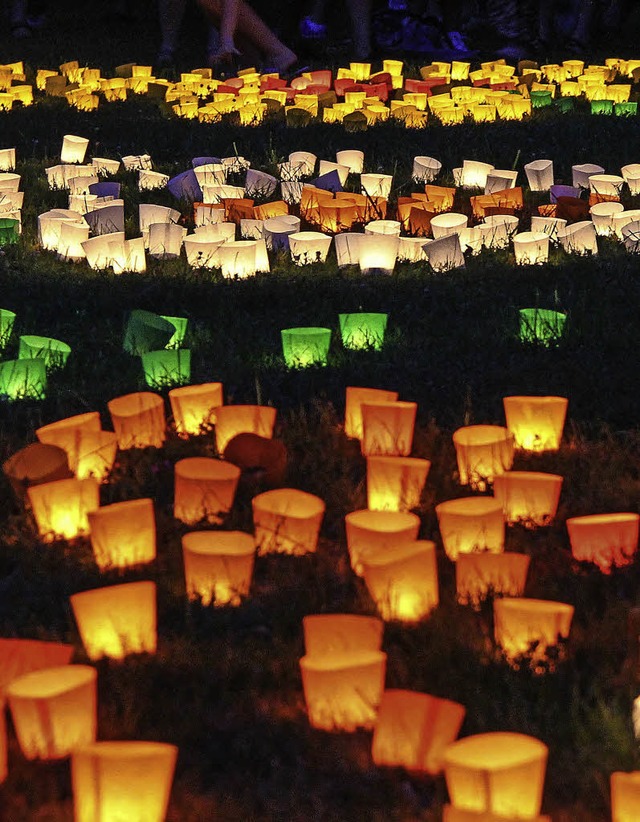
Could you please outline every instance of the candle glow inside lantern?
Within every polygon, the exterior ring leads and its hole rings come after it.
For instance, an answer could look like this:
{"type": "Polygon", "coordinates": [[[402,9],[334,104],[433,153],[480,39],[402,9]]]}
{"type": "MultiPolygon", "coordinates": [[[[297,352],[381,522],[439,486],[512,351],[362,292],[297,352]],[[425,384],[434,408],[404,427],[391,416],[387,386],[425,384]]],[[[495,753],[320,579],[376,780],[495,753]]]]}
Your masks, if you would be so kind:
{"type": "Polygon", "coordinates": [[[214,382],[195,385],[191,385],[175,388],[168,392],[177,433],[181,436],[188,436],[201,434],[213,425],[216,419],[216,410],[223,405],[223,384],[219,382],[214,382]]]}
{"type": "Polygon", "coordinates": [[[178,749],[173,745],[147,741],[103,741],[85,745],[73,751],[71,762],[75,822],[121,822],[165,822],[178,749]]]}
{"type": "Polygon", "coordinates": [[[612,772],[610,779],[611,793],[611,804],[612,822],[635,822],[640,816],[640,771],[628,772],[612,772]]]}
{"type": "Polygon", "coordinates": [[[464,497],[440,503],[435,507],[444,548],[448,558],[455,562],[461,554],[479,552],[502,553],[504,549],[505,527],[504,516],[501,502],[492,497],[464,497]]]}
{"type": "Polygon", "coordinates": [[[325,263],[332,241],[332,237],[321,232],[313,231],[297,231],[288,235],[289,247],[291,258],[297,265],[302,266],[312,264],[318,262],[325,263]]]}
{"type": "Polygon", "coordinates": [[[445,748],[456,739],[465,715],[465,707],[453,701],[409,690],[387,689],[383,693],[374,730],[372,745],[372,758],[375,766],[402,767],[413,773],[425,773],[435,776],[442,772],[445,748]]]}
{"type": "Polygon", "coordinates": [[[518,233],[513,238],[514,251],[516,264],[527,265],[536,265],[545,263],[548,259],[550,237],[544,232],[531,231],[518,233]]]}
{"type": "Polygon", "coordinates": [[[241,471],[237,466],[223,460],[206,457],[191,457],[177,461],[174,468],[175,479],[174,516],[183,522],[192,525],[203,521],[210,523],[219,524],[232,507],[241,471]]]}
{"type": "Polygon", "coordinates": [[[88,513],[99,507],[99,485],[96,479],[92,478],[81,479],[72,478],[57,480],[29,487],[27,493],[40,537],[44,542],[51,542],[57,539],[71,540],[88,533],[89,528],[88,513]]]}
{"type": "Polygon", "coordinates": [[[352,568],[360,576],[363,572],[363,563],[377,554],[386,554],[410,543],[414,543],[417,539],[420,526],[420,518],[415,514],[408,512],[376,511],[362,509],[348,513],[345,517],[346,540],[352,568]]]}
{"type": "Polygon", "coordinates": [[[83,163],[89,142],[87,138],[80,137],[73,135],[64,135],[60,158],[62,163],[83,163]]]}
{"type": "Polygon", "coordinates": [[[115,398],[107,403],[111,416],[120,449],[155,447],[160,448],[164,444],[166,424],[163,398],[159,395],[151,392],[136,392],[115,398]]]}
{"type": "Polygon", "coordinates": [[[102,482],[109,473],[115,460],[117,449],[116,437],[114,433],[101,430],[99,412],[88,412],[59,420],[36,429],[36,435],[41,443],[55,445],[63,449],[67,455],[70,469],[79,480],[92,476],[102,482]]]}
{"type": "Polygon", "coordinates": [[[429,460],[417,458],[388,456],[369,456],[367,460],[367,506],[371,510],[407,511],[418,506],[431,464],[429,460]]]}
{"type": "Polygon", "coordinates": [[[566,319],[566,314],[552,310],[535,308],[525,308],[519,310],[519,334],[521,342],[537,343],[548,346],[560,339],[564,330],[566,319]]]}
{"type": "Polygon", "coordinates": [[[300,327],[296,328],[281,329],[281,333],[283,353],[286,365],[290,368],[297,368],[311,366],[326,366],[331,338],[331,329],[320,327],[300,327]]]}
{"type": "Polygon", "coordinates": [[[325,502],[317,496],[293,488],[280,488],[259,494],[252,499],[255,540],[259,554],[280,553],[298,555],[316,551],[319,532],[326,508],[325,502]]]}
{"type": "Polygon", "coordinates": [[[352,313],[350,314],[339,314],[339,320],[341,336],[344,347],[356,350],[367,349],[381,350],[383,343],[389,314],[383,313],[352,313]]]}
{"type": "Polygon", "coordinates": [[[494,478],[494,497],[501,502],[506,520],[509,524],[520,523],[530,528],[540,527],[549,525],[556,515],[563,479],[561,475],[530,471],[508,471],[494,478]]]}
{"type": "Polygon", "coordinates": [[[362,439],[363,435],[362,410],[363,403],[382,402],[396,402],[398,398],[398,392],[392,391],[388,391],[383,389],[348,386],[346,390],[345,425],[345,434],[351,438],[362,439]]]}
{"type": "Polygon", "coordinates": [[[400,241],[399,235],[378,233],[365,233],[359,237],[357,242],[358,254],[358,263],[363,273],[374,271],[391,274],[395,268],[400,241]]]}
{"type": "Polygon", "coordinates": [[[507,428],[491,425],[474,425],[458,428],[453,435],[453,441],[456,451],[460,485],[470,485],[472,489],[482,491],[486,489],[487,483],[493,482],[494,477],[510,469],[513,461],[514,444],[513,437],[507,428]]]}
{"type": "Polygon", "coordinates": [[[509,552],[499,553],[460,553],[456,560],[456,588],[458,602],[476,607],[490,595],[517,597],[523,596],[530,560],[527,555],[509,552]]]}
{"type": "Polygon", "coordinates": [[[568,403],[568,398],[554,396],[510,396],[503,399],[507,428],[514,438],[516,448],[532,452],[555,451],[559,449],[568,403]]]}
{"type": "Polygon", "coordinates": [[[444,752],[444,769],[448,791],[453,806],[460,809],[480,812],[488,811],[502,817],[513,816],[517,819],[536,819],[540,811],[548,753],[547,746],[535,738],[518,733],[494,732],[470,736],[449,745],[444,752]]]}
{"type": "Polygon", "coordinates": [[[568,638],[574,611],[573,606],[560,602],[519,597],[494,599],[494,634],[496,643],[501,647],[508,661],[514,666],[518,666],[518,658],[525,655],[530,659],[531,664],[536,666],[544,661],[549,647],[557,645],[559,641],[568,638]]]}
{"type": "Polygon", "coordinates": [[[344,614],[306,616],[303,620],[306,654],[300,661],[304,693],[311,725],[316,728],[329,731],[354,731],[357,727],[373,728],[384,685],[386,655],[380,651],[382,635],[382,622],[375,618],[344,614]]]}
{"type": "Polygon", "coordinates": [[[369,402],[361,402],[361,412],[363,429],[361,448],[363,456],[381,455],[392,456],[408,456],[412,448],[417,406],[415,402],[392,401],[392,402],[379,401],[369,402]]]}
{"type": "Polygon", "coordinates": [[[141,564],[153,561],[156,555],[156,530],[153,500],[149,498],[143,498],[114,503],[96,509],[88,514],[91,544],[98,567],[103,570],[141,564]]]}
{"type": "Polygon", "coordinates": [[[7,698],[20,748],[27,759],[39,759],[50,760],[64,758],[81,745],[95,741],[97,721],[97,695],[96,691],[97,673],[93,667],[81,665],[64,665],[27,673],[13,680],[7,688],[7,698]]]}
{"type": "Polygon", "coordinates": [[[439,598],[435,545],[432,541],[418,540],[387,551],[374,553],[362,559],[363,576],[370,594],[384,621],[397,620],[405,622],[415,622],[427,617],[438,604],[439,598]]]}
{"type": "Polygon", "coordinates": [[[215,428],[216,442],[216,448],[219,454],[223,454],[228,443],[237,435],[241,433],[253,433],[268,439],[272,439],[277,413],[277,409],[271,406],[247,405],[226,405],[218,408],[216,414],[216,424],[215,428]]]}
{"type": "Polygon", "coordinates": [[[182,538],[182,544],[187,594],[190,600],[200,600],[203,606],[240,605],[242,598],[248,597],[252,577],[256,550],[253,535],[238,531],[203,531],[187,533],[182,538]]]}
{"type": "Polygon", "coordinates": [[[569,518],[566,522],[573,556],[577,561],[589,561],[595,563],[603,573],[609,573],[613,566],[619,567],[627,565],[633,562],[638,546],[640,514],[634,513],[612,513],[610,514],[596,514],[569,518]]]}
{"type": "Polygon", "coordinates": [[[157,644],[156,585],[151,580],[109,586],[73,594],[70,599],[74,614],[85,650],[92,661],[105,657],[121,659],[132,653],[155,653],[157,644]]]}

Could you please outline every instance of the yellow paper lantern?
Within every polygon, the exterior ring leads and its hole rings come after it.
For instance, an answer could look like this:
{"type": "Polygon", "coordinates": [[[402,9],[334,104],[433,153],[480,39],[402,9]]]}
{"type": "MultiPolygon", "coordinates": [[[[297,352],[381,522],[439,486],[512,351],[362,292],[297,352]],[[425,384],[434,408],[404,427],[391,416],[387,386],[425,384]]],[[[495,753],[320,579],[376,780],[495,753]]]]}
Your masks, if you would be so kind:
{"type": "Polygon", "coordinates": [[[446,748],[444,756],[444,768],[448,791],[454,807],[477,812],[488,811],[503,817],[513,816],[518,819],[535,819],[540,812],[548,752],[547,746],[535,738],[518,733],[494,732],[471,736],[453,743],[446,748]]]}
{"type": "Polygon", "coordinates": [[[566,523],[573,555],[576,560],[594,562],[605,573],[610,573],[612,566],[624,566],[633,562],[638,546],[640,516],[636,513],[610,513],[589,515],[569,518],[566,523]]]}
{"type": "Polygon", "coordinates": [[[473,490],[485,490],[487,483],[493,482],[494,477],[510,469],[513,461],[513,452],[514,446],[513,437],[507,428],[491,425],[472,425],[457,429],[454,433],[453,438],[456,454],[460,485],[470,485],[473,490]]]}
{"type": "Polygon", "coordinates": [[[203,606],[216,605],[239,605],[243,597],[248,596],[252,577],[256,549],[253,535],[238,531],[203,531],[187,533],[182,538],[183,553],[187,594],[189,599],[201,601],[203,606]]]}
{"type": "Polygon", "coordinates": [[[495,498],[501,502],[506,520],[509,524],[519,523],[531,528],[549,525],[556,516],[563,480],[561,475],[530,471],[507,471],[495,477],[493,487],[495,498]]]}
{"type": "Polygon", "coordinates": [[[80,479],[71,478],[53,481],[30,487],[27,492],[40,537],[45,542],[51,542],[57,539],[72,540],[89,532],[88,513],[99,508],[99,484],[94,478],[80,479]]]}
{"type": "Polygon", "coordinates": [[[384,691],[378,712],[372,743],[372,758],[375,766],[403,767],[412,772],[429,774],[435,776],[442,772],[444,749],[456,739],[466,713],[464,706],[453,701],[414,691],[390,689],[384,691]]]}
{"type": "Polygon", "coordinates": [[[159,395],[151,392],[135,392],[111,400],[107,403],[111,416],[120,449],[155,447],[160,448],[164,444],[166,424],[163,398],[159,395]]]}
{"type": "Polygon", "coordinates": [[[156,558],[156,531],[153,499],[143,498],[115,503],[99,508],[88,515],[91,542],[96,562],[101,570],[112,568],[120,568],[150,562],[156,558]]]}
{"type": "Polygon", "coordinates": [[[417,407],[417,403],[396,401],[392,402],[365,402],[361,402],[361,411],[363,427],[363,434],[361,442],[361,449],[364,456],[380,455],[393,456],[408,456],[412,448],[417,407]]]}
{"type": "Polygon", "coordinates": [[[407,457],[382,456],[369,456],[367,460],[367,507],[372,510],[406,511],[418,507],[421,496],[431,465],[430,460],[407,457]]]}
{"type": "Polygon", "coordinates": [[[502,504],[493,497],[465,497],[442,502],[435,507],[444,548],[448,557],[455,562],[461,554],[480,552],[501,553],[504,549],[505,525],[502,504]]]}
{"type": "Polygon", "coordinates": [[[97,716],[96,670],[90,666],[78,665],[63,665],[25,674],[12,681],[7,690],[7,698],[20,748],[27,759],[43,759],[47,760],[64,758],[81,745],[93,742],[96,736],[97,716]]]}
{"type": "Polygon", "coordinates": [[[298,555],[310,552],[315,552],[320,528],[326,507],[325,501],[316,496],[296,489],[282,488],[265,492],[254,497],[252,503],[256,545],[260,554],[279,553],[298,555]]]}
{"type": "Polygon", "coordinates": [[[241,433],[253,433],[266,438],[271,439],[273,435],[277,411],[274,407],[254,405],[230,405],[217,408],[215,432],[216,438],[216,447],[219,454],[223,454],[228,443],[237,435],[241,433]]]}
{"type": "Polygon", "coordinates": [[[352,569],[358,574],[362,575],[364,562],[378,554],[384,555],[416,541],[420,525],[420,518],[414,514],[406,512],[376,511],[362,509],[347,514],[345,518],[346,538],[352,569]]]}
{"type": "Polygon", "coordinates": [[[510,396],[503,399],[507,428],[514,438],[515,446],[524,450],[537,452],[559,450],[568,402],[567,398],[552,396],[510,396]]]}
{"type": "Polygon", "coordinates": [[[532,663],[538,663],[544,660],[548,648],[557,644],[560,639],[566,639],[569,634],[574,608],[566,603],[526,598],[505,598],[494,600],[494,632],[496,643],[500,646],[511,663],[516,664],[517,658],[522,655],[530,655],[532,663]]]}
{"type": "Polygon", "coordinates": [[[87,654],[92,661],[106,656],[115,659],[121,659],[132,653],[155,653],[157,644],[156,585],[149,580],[105,587],[74,594],[70,599],[76,621],[87,654]]]}
{"type": "Polygon", "coordinates": [[[407,622],[415,622],[427,617],[439,603],[438,581],[435,544],[429,541],[415,541],[390,550],[371,554],[362,559],[362,570],[364,579],[370,594],[384,621],[397,620],[407,622]]]}
{"type": "Polygon", "coordinates": [[[398,392],[374,388],[369,388],[349,386],[346,390],[345,425],[345,433],[347,437],[361,439],[363,435],[362,414],[362,404],[376,402],[396,402],[398,397],[398,392]]]}
{"type": "Polygon", "coordinates": [[[241,471],[236,465],[226,461],[207,457],[190,457],[176,462],[174,471],[175,477],[174,516],[185,523],[192,525],[204,520],[209,523],[220,523],[224,515],[231,511],[241,471]]]}
{"type": "Polygon", "coordinates": [[[640,816],[640,770],[628,773],[618,771],[611,774],[610,780],[611,790],[611,802],[612,822],[635,822],[640,816]]]}
{"type": "Polygon", "coordinates": [[[165,822],[167,809],[178,750],[174,745],[145,741],[107,741],[89,744],[75,750],[72,754],[71,766],[75,822],[165,822]]]}
{"type": "Polygon", "coordinates": [[[495,594],[512,597],[523,597],[530,560],[527,555],[508,552],[498,554],[490,553],[463,553],[458,555],[456,562],[456,588],[458,602],[476,607],[490,595],[495,594]]]}

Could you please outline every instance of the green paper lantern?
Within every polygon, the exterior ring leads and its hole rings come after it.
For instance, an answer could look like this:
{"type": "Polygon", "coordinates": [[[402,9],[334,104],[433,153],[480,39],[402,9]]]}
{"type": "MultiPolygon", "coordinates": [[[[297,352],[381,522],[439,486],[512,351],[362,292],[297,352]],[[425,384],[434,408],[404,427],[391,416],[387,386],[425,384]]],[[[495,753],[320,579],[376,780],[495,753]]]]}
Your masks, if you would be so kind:
{"type": "Polygon", "coordinates": [[[628,102],[620,102],[614,104],[614,114],[617,116],[633,116],[637,114],[638,102],[628,102]]]}
{"type": "Polygon", "coordinates": [[[176,326],[170,321],[160,315],[148,311],[135,309],[131,312],[126,326],[123,344],[124,350],[133,355],[141,355],[147,352],[159,350],[168,345],[176,332],[176,326]]]}
{"type": "Polygon", "coordinates": [[[532,105],[532,108],[542,108],[552,105],[552,95],[551,91],[545,90],[530,91],[530,97],[532,105]]]}
{"type": "Polygon", "coordinates": [[[12,401],[23,399],[45,399],[47,383],[45,360],[41,358],[28,359],[24,358],[0,363],[0,395],[12,401]]]}
{"type": "Polygon", "coordinates": [[[187,349],[161,349],[144,353],[141,358],[146,382],[149,387],[159,389],[170,386],[190,384],[191,376],[191,351],[187,349]]]}
{"type": "Polygon", "coordinates": [[[0,309],[0,351],[2,351],[6,346],[10,338],[13,328],[16,316],[15,313],[7,309],[0,309]]]}
{"type": "Polygon", "coordinates": [[[283,352],[286,365],[290,368],[306,367],[313,365],[326,366],[331,337],[331,329],[322,327],[300,327],[281,330],[283,352]]]}
{"type": "Polygon", "coordinates": [[[358,350],[365,349],[381,350],[383,343],[389,314],[383,313],[351,313],[349,314],[339,314],[339,320],[342,342],[345,348],[358,350]]]}
{"type": "Polygon", "coordinates": [[[173,335],[164,348],[171,349],[177,349],[181,347],[185,338],[188,325],[188,318],[170,316],[164,315],[160,315],[162,319],[166,320],[174,326],[175,330],[173,335]]]}
{"type": "Polygon", "coordinates": [[[71,352],[71,347],[66,343],[56,339],[42,336],[32,335],[20,335],[18,359],[26,359],[35,358],[44,360],[45,365],[47,370],[60,368],[64,367],[71,352]]]}
{"type": "Polygon", "coordinates": [[[609,115],[613,114],[613,100],[591,100],[591,114],[598,114],[609,115]]]}
{"type": "Polygon", "coordinates": [[[527,308],[519,310],[520,322],[520,330],[519,334],[521,342],[539,343],[548,346],[559,340],[563,332],[566,320],[566,314],[552,310],[535,308],[527,308]]]}
{"type": "Polygon", "coordinates": [[[19,222],[17,219],[9,218],[0,218],[0,246],[16,243],[18,242],[19,234],[19,222]]]}
{"type": "Polygon", "coordinates": [[[574,97],[562,97],[555,100],[554,103],[555,108],[561,113],[568,113],[573,111],[575,106],[574,97]]]}

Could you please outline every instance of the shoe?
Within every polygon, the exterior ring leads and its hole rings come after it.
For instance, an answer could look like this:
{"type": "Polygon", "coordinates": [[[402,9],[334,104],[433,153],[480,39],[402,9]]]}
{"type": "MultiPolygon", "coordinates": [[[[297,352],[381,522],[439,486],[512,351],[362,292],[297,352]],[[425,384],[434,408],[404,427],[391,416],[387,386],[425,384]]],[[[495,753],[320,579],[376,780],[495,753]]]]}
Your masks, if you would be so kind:
{"type": "Polygon", "coordinates": [[[299,27],[300,36],[304,39],[317,40],[326,39],[327,35],[327,26],[324,24],[316,22],[309,16],[304,16],[300,22],[299,27]]]}

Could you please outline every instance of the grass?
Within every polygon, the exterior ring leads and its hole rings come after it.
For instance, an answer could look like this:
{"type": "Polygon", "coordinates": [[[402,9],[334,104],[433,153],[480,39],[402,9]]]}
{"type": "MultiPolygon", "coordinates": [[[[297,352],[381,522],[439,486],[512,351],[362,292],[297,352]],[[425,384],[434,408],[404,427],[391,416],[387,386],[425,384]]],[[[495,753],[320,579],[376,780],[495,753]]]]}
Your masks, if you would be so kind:
{"type": "MultiPolygon", "coordinates": [[[[73,111],[56,99],[0,117],[2,146],[17,146],[25,199],[23,239],[0,254],[0,303],[17,313],[16,327],[3,356],[16,356],[19,334],[42,334],[63,340],[73,348],[66,368],[52,374],[46,400],[0,404],[0,461],[34,438],[35,427],[72,414],[97,409],[109,428],[106,403],[112,397],[145,387],[140,361],[121,350],[128,311],[137,307],[190,319],[185,346],[192,350],[192,382],[222,380],[227,403],[271,403],[280,410],[277,431],[289,450],[287,484],[320,495],[328,505],[316,556],[257,558],[252,595],[238,608],[203,608],[185,598],[180,539],[185,529],[172,518],[173,464],[182,457],[215,453],[211,434],[185,442],[171,434],[162,451],[123,452],[101,494],[102,504],[147,496],[155,499],[159,558],[148,568],[99,575],[87,540],[40,545],[31,518],[0,479],[0,635],[73,641],[78,662],[86,662],[68,602],[70,594],[111,583],[153,578],[158,587],[158,655],[98,663],[100,739],[154,739],[176,743],[180,751],[168,819],[184,820],[439,820],[446,795],[444,781],[374,768],[370,755],[370,734],[325,734],[308,728],[297,661],[303,653],[302,617],[321,612],[375,613],[363,583],[350,572],[344,537],[344,514],[366,505],[364,460],[341,430],[346,385],[391,387],[420,405],[414,453],[433,462],[422,504],[420,536],[437,542],[441,604],[431,618],[414,626],[386,625],[387,687],[409,688],[455,699],[468,708],[463,733],[513,729],[542,738],[551,747],[543,808],[557,822],[599,822],[609,817],[609,773],[640,768],[630,717],[638,672],[625,666],[627,610],[636,603],[640,573],[637,563],[608,575],[572,561],[564,521],[570,515],[639,509],[637,402],[640,380],[631,355],[640,345],[638,259],[605,240],[597,258],[575,258],[555,250],[547,266],[517,269],[507,251],[470,258],[464,270],[436,276],[420,265],[400,264],[392,277],[365,277],[329,262],[301,270],[279,254],[270,274],[235,283],[189,269],[184,261],[150,262],[148,274],[113,276],[59,260],[36,247],[36,214],[64,203],[64,194],[47,190],[44,168],[55,162],[65,132],[91,137],[91,154],[112,156],[149,151],[158,170],[172,175],[188,167],[192,155],[239,153],[269,173],[290,151],[305,148],[331,160],[337,148],[363,148],[367,170],[393,172],[395,196],[414,189],[410,178],[412,156],[431,153],[449,170],[466,158],[485,159],[504,169],[541,157],[554,158],[557,181],[568,182],[572,163],[598,162],[612,173],[637,158],[639,120],[538,111],[530,122],[404,130],[391,123],[352,135],[327,124],[289,130],[278,120],[258,128],[212,127],[168,118],[152,103],[141,99],[103,106],[93,114],[73,111]],[[561,473],[565,478],[558,520],[548,529],[509,528],[506,548],[532,556],[527,595],[570,602],[577,611],[565,659],[543,676],[510,668],[493,646],[490,602],[476,612],[455,604],[454,570],[439,541],[434,504],[464,493],[456,481],[451,431],[463,424],[503,421],[501,396],[520,393],[568,395],[569,418],[561,451],[517,460],[515,467],[561,473]],[[279,330],[308,324],[333,328],[328,368],[285,369],[279,330]],[[338,342],[338,313],[388,311],[387,341],[381,351],[347,351],[338,342]],[[518,309],[533,306],[567,311],[566,334],[556,347],[524,346],[517,339],[518,309]]],[[[10,776],[0,788],[1,817],[9,822],[60,822],[72,819],[68,764],[26,763],[10,735],[10,776]]],[[[55,48],[51,37],[18,47],[0,39],[2,59],[31,58],[33,67],[55,65],[67,58],[100,64],[95,40],[77,38],[95,27],[103,6],[96,2],[55,48]]],[[[109,62],[151,61],[155,42],[123,24],[109,62]]],[[[244,477],[227,527],[251,531],[251,497],[264,488],[259,478],[244,477]]],[[[130,231],[139,201],[172,204],[167,193],[138,194],[133,174],[121,173],[130,231]]],[[[58,25],[69,22],[72,3],[60,3],[58,25]]],[[[147,2],[133,12],[139,18],[154,11],[147,2]]],[[[539,202],[528,197],[527,214],[539,202]]]]}

